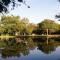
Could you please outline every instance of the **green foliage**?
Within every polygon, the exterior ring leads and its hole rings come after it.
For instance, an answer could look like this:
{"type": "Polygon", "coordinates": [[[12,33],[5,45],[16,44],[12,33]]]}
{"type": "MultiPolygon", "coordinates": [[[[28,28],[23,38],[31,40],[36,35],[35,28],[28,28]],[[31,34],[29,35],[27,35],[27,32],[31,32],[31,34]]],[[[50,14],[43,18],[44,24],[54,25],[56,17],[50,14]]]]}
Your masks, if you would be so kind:
{"type": "Polygon", "coordinates": [[[1,17],[0,26],[0,36],[2,32],[3,34],[16,35],[23,35],[35,33],[40,34],[46,34],[47,33],[47,29],[48,29],[48,33],[51,34],[55,33],[53,34],[57,33],[60,33],[60,24],[55,23],[53,20],[47,19],[46,19],[40,23],[37,24],[37,25],[30,23],[29,22],[28,18],[24,18],[22,19],[18,16],[3,16],[1,17]]]}
{"type": "Polygon", "coordinates": [[[31,24],[28,24],[27,28],[27,32],[31,34],[36,27],[34,24],[30,23],[31,24]]]}
{"type": "Polygon", "coordinates": [[[50,34],[55,32],[59,30],[59,24],[58,24],[53,21],[48,19],[45,19],[45,20],[38,24],[38,30],[43,30],[40,32],[45,33],[46,33],[47,28],[49,32],[49,34],[50,34]]]}
{"type": "MultiPolygon", "coordinates": [[[[22,5],[17,3],[22,3],[26,5],[27,5],[25,1],[26,0],[0,0],[0,13],[6,12],[4,13],[8,12],[8,7],[11,3],[12,5],[11,4],[12,8],[10,9],[14,9],[14,6],[15,8],[17,4],[18,6],[22,5]]],[[[29,8],[30,8],[30,6],[26,6],[29,8]]]]}
{"type": "Polygon", "coordinates": [[[20,19],[20,17],[18,16],[2,16],[1,21],[1,25],[2,25],[0,28],[1,28],[0,31],[3,29],[1,27],[4,26],[2,27],[6,29],[4,30],[3,28],[4,32],[4,33],[9,34],[7,33],[14,35],[15,35],[15,33],[19,32],[19,33],[23,32],[21,33],[25,32],[27,24],[28,24],[28,19],[20,19]]]}

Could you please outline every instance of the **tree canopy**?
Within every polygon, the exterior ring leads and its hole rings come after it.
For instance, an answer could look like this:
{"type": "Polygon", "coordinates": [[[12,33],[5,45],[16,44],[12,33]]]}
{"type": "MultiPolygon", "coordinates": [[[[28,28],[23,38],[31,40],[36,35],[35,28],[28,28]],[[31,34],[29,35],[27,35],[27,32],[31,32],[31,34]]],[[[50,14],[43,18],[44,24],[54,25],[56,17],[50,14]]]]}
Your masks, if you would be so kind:
{"type": "MultiPolygon", "coordinates": [[[[21,5],[17,3],[19,2],[20,3],[26,4],[24,5],[27,5],[25,0],[0,0],[0,13],[5,12],[5,13],[9,11],[8,10],[9,4],[13,4],[11,5],[14,10],[14,8],[17,4],[18,5],[20,6],[21,5]]],[[[26,6],[29,8],[30,8],[30,6],[26,6]]]]}
{"type": "Polygon", "coordinates": [[[33,33],[42,34],[46,34],[47,33],[47,29],[48,29],[48,33],[51,34],[52,34],[55,33],[53,34],[58,33],[59,35],[60,31],[60,24],[59,24],[52,20],[48,19],[43,19],[45,20],[37,24],[29,23],[29,19],[28,18],[24,18],[22,19],[18,16],[3,16],[1,17],[0,26],[0,35],[3,34],[15,35],[16,33],[20,35],[26,35],[27,34],[28,35],[33,33]]]}
{"type": "Polygon", "coordinates": [[[14,36],[16,32],[20,32],[20,33],[26,29],[26,24],[27,24],[29,23],[26,21],[29,21],[25,19],[25,21],[23,18],[23,20],[19,18],[21,17],[17,16],[2,16],[0,26],[1,24],[0,29],[1,27],[0,31],[4,31],[2,32],[6,34],[11,34],[12,32],[12,36],[14,33],[14,36]],[[1,29],[4,28],[3,30],[1,29]],[[27,22],[28,23],[26,23],[26,22],[27,22]]]}
{"type": "Polygon", "coordinates": [[[40,34],[46,34],[47,33],[47,29],[48,29],[48,33],[51,34],[55,33],[60,30],[60,24],[57,23],[52,20],[48,19],[43,19],[45,20],[37,24],[38,26],[38,27],[35,31],[35,33],[40,34]]]}

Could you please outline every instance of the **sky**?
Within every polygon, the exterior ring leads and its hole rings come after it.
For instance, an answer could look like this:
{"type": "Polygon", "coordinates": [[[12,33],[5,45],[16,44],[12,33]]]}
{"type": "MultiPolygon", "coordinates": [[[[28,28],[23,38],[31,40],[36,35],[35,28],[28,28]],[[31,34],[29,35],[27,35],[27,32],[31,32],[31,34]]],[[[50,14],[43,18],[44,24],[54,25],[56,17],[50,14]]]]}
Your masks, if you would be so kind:
{"type": "Polygon", "coordinates": [[[29,19],[30,23],[35,23],[36,24],[44,20],[45,19],[49,19],[53,20],[59,23],[60,23],[59,21],[57,21],[57,19],[55,17],[56,14],[59,14],[60,6],[59,8],[60,3],[56,0],[26,0],[27,5],[30,5],[30,8],[26,8],[28,7],[23,4],[20,5],[22,6],[17,7],[8,14],[16,15],[21,16],[19,17],[24,18],[25,17],[29,19]]]}

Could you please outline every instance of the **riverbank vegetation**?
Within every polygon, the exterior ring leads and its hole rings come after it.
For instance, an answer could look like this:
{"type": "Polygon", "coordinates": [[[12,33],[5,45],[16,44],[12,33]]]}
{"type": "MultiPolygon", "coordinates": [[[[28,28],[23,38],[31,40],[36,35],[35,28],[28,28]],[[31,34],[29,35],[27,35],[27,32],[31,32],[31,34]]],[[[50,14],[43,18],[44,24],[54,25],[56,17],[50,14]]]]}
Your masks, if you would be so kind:
{"type": "Polygon", "coordinates": [[[60,34],[60,24],[57,23],[52,20],[48,19],[45,19],[41,22],[37,24],[30,23],[28,18],[22,18],[22,19],[18,16],[2,16],[0,22],[0,36],[7,35],[11,36],[22,35],[46,35],[47,34],[47,30],[48,30],[48,34],[51,34],[49,35],[54,34],[60,34]]]}

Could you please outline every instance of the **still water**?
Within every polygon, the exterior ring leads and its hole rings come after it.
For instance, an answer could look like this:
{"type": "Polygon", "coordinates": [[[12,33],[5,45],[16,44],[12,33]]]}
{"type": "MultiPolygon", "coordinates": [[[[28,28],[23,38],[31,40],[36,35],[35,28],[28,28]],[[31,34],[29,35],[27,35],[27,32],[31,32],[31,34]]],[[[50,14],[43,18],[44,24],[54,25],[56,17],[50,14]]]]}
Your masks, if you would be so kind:
{"type": "Polygon", "coordinates": [[[21,38],[7,38],[1,39],[0,37],[0,60],[60,60],[60,38],[48,38],[34,37],[23,37],[25,38],[19,37],[21,38]]]}

